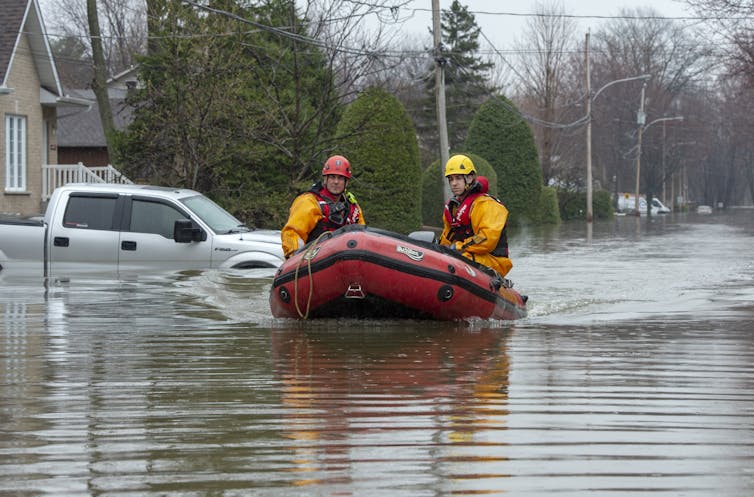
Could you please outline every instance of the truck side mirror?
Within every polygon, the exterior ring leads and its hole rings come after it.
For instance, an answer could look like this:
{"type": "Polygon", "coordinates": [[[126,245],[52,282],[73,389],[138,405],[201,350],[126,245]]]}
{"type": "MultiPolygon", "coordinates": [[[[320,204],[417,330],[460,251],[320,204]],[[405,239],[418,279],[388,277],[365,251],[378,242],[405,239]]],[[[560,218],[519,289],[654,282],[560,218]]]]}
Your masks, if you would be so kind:
{"type": "Polygon", "coordinates": [[[189,243],[195,241],[202,241],[206,238],[201,228],[194,226],[193,222],[189,219],[179,219],[174,222],[173,239],[178,243],[189,243]]]}

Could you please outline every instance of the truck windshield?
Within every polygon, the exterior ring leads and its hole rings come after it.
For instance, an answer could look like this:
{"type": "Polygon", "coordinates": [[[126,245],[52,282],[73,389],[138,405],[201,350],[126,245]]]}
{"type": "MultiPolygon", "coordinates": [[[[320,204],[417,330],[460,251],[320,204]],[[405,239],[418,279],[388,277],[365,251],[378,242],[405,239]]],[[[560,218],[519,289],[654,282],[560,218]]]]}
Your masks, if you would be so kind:
{"type": "Polygon", "coordinates": [[[182,199],[180,201],[190,209],[217,234],[222,234],[244,232],[250,231],[250,229],[221,207],[205,196],[199,195],[182,199]]]}

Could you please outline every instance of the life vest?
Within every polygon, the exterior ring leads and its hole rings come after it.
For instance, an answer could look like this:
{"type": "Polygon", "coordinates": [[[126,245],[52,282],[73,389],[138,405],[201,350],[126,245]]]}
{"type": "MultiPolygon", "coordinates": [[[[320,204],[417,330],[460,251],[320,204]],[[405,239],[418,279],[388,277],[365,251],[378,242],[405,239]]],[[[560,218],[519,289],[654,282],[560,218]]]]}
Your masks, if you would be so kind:
{"type": "Polygon", "coordinates": [[[360,208],[354,196],[349,192],[345,192],[339,196],[338,200],[333,200],[325,190],[321,182],[318,182],[308,191],[315,196],[320,207],[323,217],[318,222],[310,233],[308,238],[311,240],[317,237],[324,232],[329,231],[333,231],[346,225],[358,223],[360,215],[360,208]]]}
{"type": "MultiPolygon", "coordinates": [[[[482,191],[483,186],[476,183],[461,201],[454,197],[449,200],[444,209],[444,216],[450,227],[448,235],[448,239],[452,242],[465,240],[475,235],[471,223],[470,214],[473,202],[480,196],[486,196],[491,198],[502,205],[500,200],[482,191]]],[[[491,254],[497,257],[508,257],[509,255],[507,236],[507,225],[504,226],[497,245],[491,254]]]]}

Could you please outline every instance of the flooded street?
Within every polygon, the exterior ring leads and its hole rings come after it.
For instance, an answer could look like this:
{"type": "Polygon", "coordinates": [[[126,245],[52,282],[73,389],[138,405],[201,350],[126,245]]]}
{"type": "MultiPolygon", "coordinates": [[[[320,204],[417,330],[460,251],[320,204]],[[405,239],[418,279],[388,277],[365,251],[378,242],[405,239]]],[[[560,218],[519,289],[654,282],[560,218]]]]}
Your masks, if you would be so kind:
{"type": "Polygon", "coordinates": [[[104,279],[89,276],[44,284],[39,277],[0,275],[0,496],[390,496],[491,495],[740,497],[754,491],[754,210],[734,210],[726,214],[661,216],[650,220],[625,217],[595,224],[589,232],[584,222],[516,232],[511,236],[512,277],[518,290],[529,295],[529,317],[515,322],[474,321],[468,322],[328,320],[301,322],[271,318],[267,299],[272,273],[199,272],[104,279]]]}

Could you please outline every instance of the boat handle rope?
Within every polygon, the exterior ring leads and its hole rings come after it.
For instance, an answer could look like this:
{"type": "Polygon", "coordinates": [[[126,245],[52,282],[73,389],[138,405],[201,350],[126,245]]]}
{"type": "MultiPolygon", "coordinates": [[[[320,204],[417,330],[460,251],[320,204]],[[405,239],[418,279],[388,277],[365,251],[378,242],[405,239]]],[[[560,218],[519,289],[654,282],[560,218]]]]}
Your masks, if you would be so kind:
{"type": "Polygon", "coordinates": [[[323,237],[330,237],[332,233],[325,231],[318,236],[315,240],[303,253],[296,266],[294,277],[294,294],[293,296],[295,307],[299,316],[304,320],[308,319],[313,291],[313,281],[311,267],[311,259],[310,255],[323,237]],[[306,305],[306,311],[305,313],[301,311],[298,301],[298,280],[299,270],[304,260],[307,260],[307,265],[309,284],[309,292],[306,305]]]}

